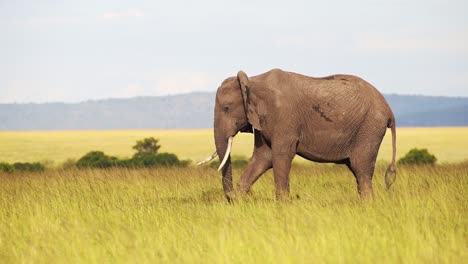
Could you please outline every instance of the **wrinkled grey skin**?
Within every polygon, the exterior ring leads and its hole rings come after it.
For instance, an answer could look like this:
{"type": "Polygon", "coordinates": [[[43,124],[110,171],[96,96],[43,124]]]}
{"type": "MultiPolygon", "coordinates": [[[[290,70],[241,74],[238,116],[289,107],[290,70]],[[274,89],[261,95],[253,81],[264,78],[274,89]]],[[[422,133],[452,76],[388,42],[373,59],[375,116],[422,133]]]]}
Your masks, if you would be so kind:
{"type": "Polygon", "coordinates": [[[273,167],[276,193],[278,199],[289,196],[289,175],[292,159],[296,154],[310,161],[346,164],[356,178],[358,194],[363,198],[372,196],[372,180],[375,163],[379,148],[388,127],[392,132],[393,154],[392,162],[386,172],[385,180],[388,188],[392,185],[388,173],[395,175],[395,119],[392,111],[382,95],[370,84],[358,77],[349,75],[335,75],[322,78],[315,78],[276,69],[250,78],[241,70],[237,76],[226,79],[217,90],[214,114],[214,130],[216,150],[221,161],[226,151],[228,138],[240,132],[253,132],[255,140],[253,154],[239,182],[235,193],[233,188],[230,156],[222,170],[223,189],[228,200],[233,199],[236,193],[246,193],[262,174],[273,167]]]}

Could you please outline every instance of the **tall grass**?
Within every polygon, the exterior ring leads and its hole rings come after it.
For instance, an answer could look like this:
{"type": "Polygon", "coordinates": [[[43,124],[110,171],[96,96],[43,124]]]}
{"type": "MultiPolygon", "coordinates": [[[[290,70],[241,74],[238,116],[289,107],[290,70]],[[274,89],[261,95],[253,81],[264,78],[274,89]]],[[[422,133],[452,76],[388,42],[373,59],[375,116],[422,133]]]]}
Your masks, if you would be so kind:
{"type": "MultiPolygon", "coordinates": [[[[222,193],[219,173],[209,168],[182,168],[147,170],[112,169],[108,170],[52,170],[42,173],[0,174],[0,262],[53,263],[165,263],[292,263],[304,262],[359,263],[466,263],[468,259],[468,205],[467,201],[468,179],[468,164],[419,167],[399,167],[397,180],[390,191],[386,191],[383,181],[384,166],[378,165],[374,180],[375,200],[363,204],[357,197],[355,180],[345,167],[334,165],[295,165],[291,174],[291,202],[275,202],[272,173],[265,174],[254,187],[252,194],[236,204],[227,204],[222,193]]],[[[236,177],[242,172],[234,170],[236,177]]]]}

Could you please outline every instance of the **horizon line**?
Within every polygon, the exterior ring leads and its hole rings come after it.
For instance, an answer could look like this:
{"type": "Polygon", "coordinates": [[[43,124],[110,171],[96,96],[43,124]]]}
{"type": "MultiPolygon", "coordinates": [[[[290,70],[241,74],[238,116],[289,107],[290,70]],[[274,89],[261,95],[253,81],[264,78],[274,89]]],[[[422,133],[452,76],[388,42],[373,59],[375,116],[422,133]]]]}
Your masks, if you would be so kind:
{"type": "MultiPolygon", "coordinates": [[[[88,99],[76,101],[51,101],[35,102],[31,101],[19,102],[0,102],[0,105],[15,105],[38,104],[79,104],[91,102],[95,102],[115,100],[125,100],[142,98],[159,97],[171,97],[188,95],[192,94],[209,93],[216,93],[216,91],[194,91],[190,92],[186,92],[170,94],[162,95],[139,95],[128,97],[111,97],[88,99]]],[[[459,99],[468,99],[468,96],[459,96],[437,95],[411,94],[387,93],[382,93],[382,95],[387,96],[391,95],[394,96],[410,96],[433,97],[454,98],[459,99]]]]}

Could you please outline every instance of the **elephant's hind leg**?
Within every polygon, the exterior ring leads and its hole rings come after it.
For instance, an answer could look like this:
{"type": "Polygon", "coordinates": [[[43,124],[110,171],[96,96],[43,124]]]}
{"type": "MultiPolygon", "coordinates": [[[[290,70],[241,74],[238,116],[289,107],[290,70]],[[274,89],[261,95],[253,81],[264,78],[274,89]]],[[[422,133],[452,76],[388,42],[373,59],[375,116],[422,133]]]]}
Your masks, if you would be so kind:
{"type": "Polygon", "coordinates": [[[375,120],[373,120],[363,127],[361,132],[356,139],[357,144],[355,146],[350,156],[348,166],[353,173],[356,179],[358,192],[361,198],[365,199],[372,197],[373,193],[372,182],[376,160],[381,143],[386,131],[386,120],[375,120]]]}
{"type": "Polygon", "coordinates": [[[375,159],[372,161],[367,158],[363,158],[360,156],[350,158],[348,164],[347,162],[348,167],[352,172],[356,179],[358,195],[363,199],[371,198],[373,194],[372,181],[374,171],[375,163],[375,159]]]}
{"type": "Polygon", "coordinates": [[[289,179],[292,159],[293,159],[296,153],[297,147],[297,142],[293,139],[288,139],[285,135],[281,141],[277,141],[272,144],[272,148],[273,160],[272,158],[273,165],[275,186],[276,194],[276,198],[279,200],[287,199],[289,196],[289,192],[290,188],[289,179]]]}
{"type": "Polygon", "coordinates": [[[380,141],[375,141],[370,144],[364,144],[356,148],[351,156],[347,165],[354,175],[356,179],[357,185],[357,189],[360,197],[364,199],[372,197],[373,194],[372,181],[373,176],[379,147],[380,147],[380,142],[383,135],[380,137],[380,141]]]}

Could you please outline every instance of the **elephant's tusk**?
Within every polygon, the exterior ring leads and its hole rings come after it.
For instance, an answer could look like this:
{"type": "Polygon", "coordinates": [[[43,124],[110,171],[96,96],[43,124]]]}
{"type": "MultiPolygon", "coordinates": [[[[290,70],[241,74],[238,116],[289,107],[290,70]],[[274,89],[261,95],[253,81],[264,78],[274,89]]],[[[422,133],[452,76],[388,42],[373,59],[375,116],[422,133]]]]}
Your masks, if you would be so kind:
{"type": "Polygon", "coordinates": [[[215,151],[212,155],[208,157],[204,160],[197,163],[196,165],[201,165],[206,163],[212,160],[217,156],[217,152],[215,151]]]}
{"type": "Polygon", "coordinates": [[[224,166],[230,154],[231,149],[232,145],[233,138],[231,135],[228,140],[228,146],[226,150],[226,152],[222,161],[218,169],[219,172],[224,166]]]}

